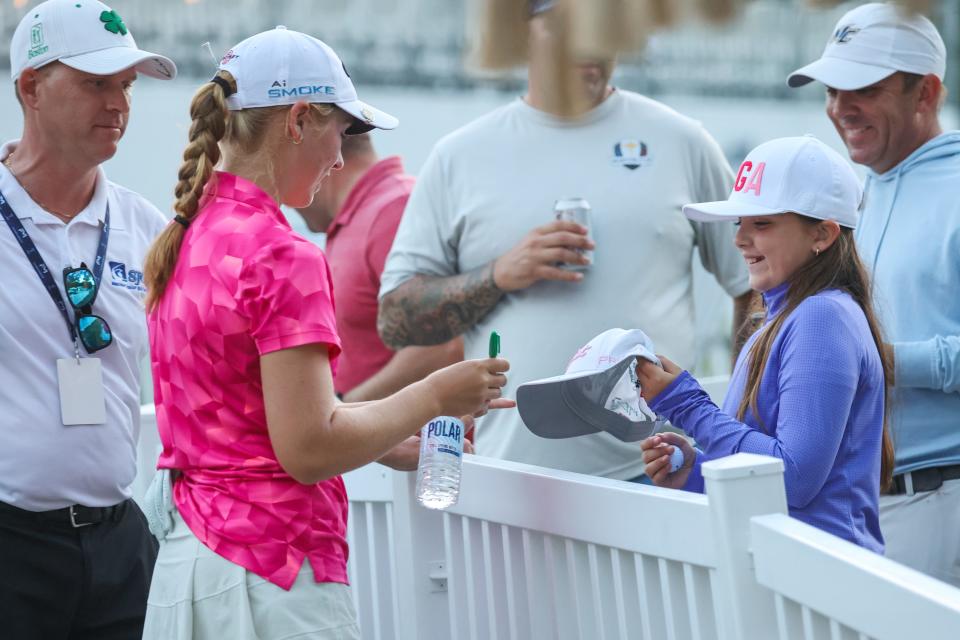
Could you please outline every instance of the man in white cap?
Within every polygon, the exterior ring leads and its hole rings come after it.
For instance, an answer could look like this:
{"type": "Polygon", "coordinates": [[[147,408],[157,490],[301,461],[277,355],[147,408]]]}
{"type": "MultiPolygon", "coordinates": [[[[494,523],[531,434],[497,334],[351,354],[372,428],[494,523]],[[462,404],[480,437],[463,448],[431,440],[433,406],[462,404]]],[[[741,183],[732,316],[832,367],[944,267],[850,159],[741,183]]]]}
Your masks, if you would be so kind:
{"type": "Polygon", "coordinates": [[[23,112],[23,136],[0,147],[0,270],[4,275],[0,296],[0,400],[3,411],[0,452],[0,635],[12,638],[140,638],[156,550],[142,513],[131,498],[139,430],[139,373],[147,342],[143,307],[142,261],[149,244],[166,222],[161,213],[138,195],[108,181],[99,165],[115,154],[128,122],[132,86],[140,73],[164,80],[175,77],[176,67],[168,58],[139,50],[120,15],[96,0],[50,0],[27,10],[13,35],[10,49],[11,73],[23,112]]]}
{"type": "MultiPolygon", "coordinates": [[[[570,357],[590,338],[611,327],[640,328],[662,349],[675,354],[688,367],[695,363],[692,262],[694,252],[731,297],[740,297],[734,324],[740,326],[749,288],[744,264],[733,244],[734,228],[730,223],[714,226],[688,221],[681,212],[683,202],[724,198],[734,177],[717,143],[698,123],[653,100],[609,85],[615,60],[582,60],[576,65],[583,107],[576,115],[560,114],[549,98],[554,44],[552,1],[531,1],[529,84],[527,95],[469,124],[440,141],[425,164],[403,216],[381,280],[380,335],[389,347],[438,344],[463,334],[466,358],[485,355],[491,330],[501,333],[512,372],[504,395],[511,396],[517,384],[562,373],[570,357]],[[591,231],[573,221],[554,220],[554,203],[569,196],[583,196],[592,208],[591,231]]],[[[540,438],[525,428],[516,411],[502,411],[486,416],[477,429],[477,451],[482,455],[624,480],[642,477],[643,465],[636,447],[604,432],[565,441],[540,438]]]]}
{"type": "Polygon", "coordinates": [[[945,96],[946,48],[935,26],[923,16],[906,14],[892,4],[871,3],[855,8],[840,18],[821,58],[789,75],[788,86],[795,87],[817,80],[827,87],[826,111],[855,162],[868,168],[861,221],[856,237],[859,251],[872,275],[877,305],[894,368],[894,385],[889,412],[896,451],[894,490],[881,498],[881,528],[886,542],[887,556],[943,580],[960,586],[960,429],[960,267],[960,200],[956,197],[960,176],[960,131],[943,132],[938,113],[945,96]]]}

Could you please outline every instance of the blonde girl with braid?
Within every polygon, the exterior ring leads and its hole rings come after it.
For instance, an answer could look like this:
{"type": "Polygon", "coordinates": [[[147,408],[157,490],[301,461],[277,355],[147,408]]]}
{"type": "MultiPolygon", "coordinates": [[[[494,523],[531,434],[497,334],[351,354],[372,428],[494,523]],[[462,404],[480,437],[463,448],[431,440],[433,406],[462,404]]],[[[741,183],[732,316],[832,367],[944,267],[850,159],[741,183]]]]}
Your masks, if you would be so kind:
{"type": "Polygon", "coordinates": [[[782,459],[788,510],[793,517],[873,551],[883,553],[884,543],[879,524],[879,494],[890,484],[894,453],[885,420],[890,368],[872,302],[868,277],[855,248],[853,233],[859,218],[860,183],[847,161],[816,138],[808,136],[772,140],[754,149],[741,165],[729,200],[684,206],[686,217],[701,221],[737,219],[736,244],[748,266],[751,288],[763,295],[762,325],[750,338],[739,355],[722,408],[715,405],[692,376],[661,356],[664,368],[637,364],[642,394],[651,408],[695,439],[698,450],[677,434],[659,434],[641,443],[647,473],[658,486],[703,491],[702,462],[744,451],[782,459]],[[668,461],[675,448],[683,451],[684,463],[676,470],[668,461]]]}
{"type": "Polygon", "coordinates": [[[148,495],[148,519],[161,544],[148,602],[144,638],[359,638],[347,577],[347,499],[340,474],[373,461],[407,469],[417,466],[416,431],[436,415],[470,416],[514,404],[500,397],[508,363],[499,359],[473,360],[451,365],[385,399],[363,404],[341,404],[335,397],[331,378],[340,351],[329,270],[321,250],[290,229],[278,206],[307,207],[325,176],[341,167],[340,143],[344,135],[396,127],[396,119],[360,101],[344,66],[332,49],[313,37],[279,27],[244,40],[225,55],[213,80],[199,88],[191,104],[192,122],[176,188],[176,217],[151,248],[146,264],[148,321],[158,426],[163,449],[158,465],[161,470],[148,495]]]}

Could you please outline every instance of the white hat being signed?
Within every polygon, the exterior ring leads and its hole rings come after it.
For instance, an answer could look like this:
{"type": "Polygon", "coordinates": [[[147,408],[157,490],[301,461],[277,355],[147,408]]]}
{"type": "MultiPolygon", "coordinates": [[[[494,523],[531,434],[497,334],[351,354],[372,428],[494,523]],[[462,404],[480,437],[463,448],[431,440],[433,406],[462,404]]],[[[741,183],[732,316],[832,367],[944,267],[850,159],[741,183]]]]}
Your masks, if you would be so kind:
{"type": "Polygon", "coordinates": [[[535,434],[545,438],[566,438],[606,431],[622,441],[631,442],[646,438],[663,426],[640,395],[635,368],[637,355],[659,364],[649,338],[640,330],[610,329],[595,337],[574,355],[563,375],[524,383],[518,387],[516,396],[519,413],[525,425],[535,434]]]}

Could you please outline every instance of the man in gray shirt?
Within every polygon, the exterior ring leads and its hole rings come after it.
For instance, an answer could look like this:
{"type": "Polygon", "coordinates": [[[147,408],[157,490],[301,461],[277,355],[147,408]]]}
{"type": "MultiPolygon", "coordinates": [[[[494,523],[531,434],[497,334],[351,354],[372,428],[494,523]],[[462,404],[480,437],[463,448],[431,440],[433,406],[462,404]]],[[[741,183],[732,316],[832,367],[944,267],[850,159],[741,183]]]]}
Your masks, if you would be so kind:
{"type": "MultiPolygon", "coordinates": [[[[578,64],[580,87],[587,104],[575,117],[559,116],[546,98],[552,40],[549,13],[530,19],[529,89],[527,95],[461,128],[438,143],[422,171],[400,225],[382,280],[378,327],[385,344],[395,349],[412,344],[437,344],[463,334],[466,357],[484,356],[490,331],[499,331],[512,366],[507,396],[522,382],[562,373],[569,358],[594,336],[611,327],[641,328],[661,350],[690,368],[695,362],[691,259],[695,247],[703,263],[730,295],[738,298],[735,327],[745,315],[748,288],[745,265],[733,243],[733,226],[692,224],[680,213],[683,203],[727,198],[733,175],[717,144],[699,124],[654,101],[610,86],[611,59],[578,64]],[[576,223],[552,221],[554,201],[565,196],[583,196],[592,206],[591,236],[576,223]],[[578,249],[594,249],[593,264],[586,265],[578,249]]],[[[483,455],[621,479],[636,479],[643,471],[639,448],[602,433],[570,440],[542,440],[525,429],[514,409],[485,417],[477,429],[477,452],[483,455]]]]}

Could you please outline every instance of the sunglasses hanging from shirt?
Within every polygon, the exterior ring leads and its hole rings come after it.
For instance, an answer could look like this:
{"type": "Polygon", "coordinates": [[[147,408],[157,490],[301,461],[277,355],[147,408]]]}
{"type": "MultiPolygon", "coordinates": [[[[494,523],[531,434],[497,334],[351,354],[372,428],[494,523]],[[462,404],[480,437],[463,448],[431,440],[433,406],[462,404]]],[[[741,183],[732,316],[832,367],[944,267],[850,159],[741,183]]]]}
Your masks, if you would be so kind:
{"type": "Polygon", "coordinates": [[[66,321],[71,340],[75,343],[76,354],[79,359],[78,341],[82,343],[87,352],[91,354],[107,347],[114,341],[109,325],[103,318],[92,313],[92,306],[99,290],[109,237],[109,204],[106,211],[93,270],[89,269],[83,262],[79,268],[64,268],[63,273],[64,287],[69,301],[74,310],[75,321],[71,321],[62,295],[41,255],[24,227],[4,196],[0,192],[0,213],[17,240],[41,281],[66,321]]]}
{"type": "Polygon", "coordinates": [[[87,267],[85,263],[81,263],[81,268],[65,268],[63,274],[64,284],[68,299],[74,309],[76,320],[76,327],[80,341],[84,346],[88,353],[93,353],[109,346],[113,341],[111,329],[105,320],[101,317],[93,314],[91,308],[99,289],[99,278],[87,267]]]}

